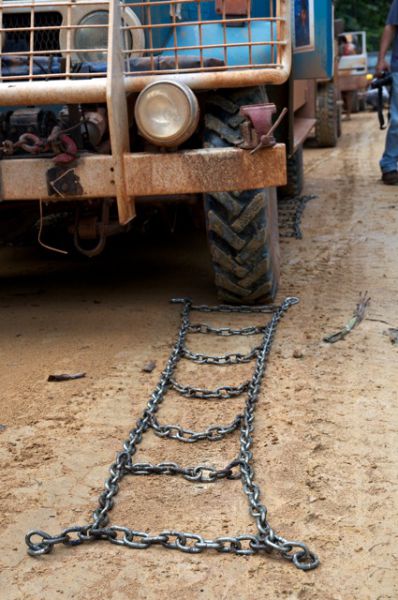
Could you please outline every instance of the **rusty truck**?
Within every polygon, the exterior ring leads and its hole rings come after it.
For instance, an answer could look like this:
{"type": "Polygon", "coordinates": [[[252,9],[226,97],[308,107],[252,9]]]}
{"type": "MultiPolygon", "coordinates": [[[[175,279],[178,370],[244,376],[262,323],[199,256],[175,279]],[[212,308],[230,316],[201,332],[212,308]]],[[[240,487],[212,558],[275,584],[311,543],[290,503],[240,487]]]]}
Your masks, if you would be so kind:
{"type": "Polygon", "coordinates": [[[29,207],[42,222],[46,215],[58,212],[68,223],[76,248],[91,257],[103,249],[108,236],[123,230],[139,214],[143,199],[148,204],[171,196],[183,202],[188,195],[204,202],[207,234],[218,294],[224,301],[242,303],[273,300],[279,280],[279,256],[276,188],[287,184],[286,160],[299,156],[304,139],[316,121],[308,111],[308,89],[298,81],[328,79],[332,70],[332,3],[307,0],[133,0],[5,0],[1,3],[0,112],[1,195],[0,216],[14,210],[19,216],[29,207]]]}

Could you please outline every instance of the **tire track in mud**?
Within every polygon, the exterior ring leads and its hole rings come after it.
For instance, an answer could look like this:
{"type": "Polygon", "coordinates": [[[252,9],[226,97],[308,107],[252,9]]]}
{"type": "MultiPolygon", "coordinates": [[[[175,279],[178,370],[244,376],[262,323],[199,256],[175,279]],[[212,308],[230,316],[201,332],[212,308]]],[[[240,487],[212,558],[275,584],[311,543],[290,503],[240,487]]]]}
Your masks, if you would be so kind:
{"type": "Polygon", "coordinates": [[[308,470],[309,501],[316,509],[313,516],[322,531],[327,531],[322,579],[345,564],[350,565],[339,592],[331,593],[331,598],[395,598],[398,586],[393,576],[394,549],[393,540],[397,534],[391,524],[397,513],[397,470],[391,459],[397,442],[397,407],[393,400],[397,384],[398,353],[382,336],[385,326],[377,318],[391,322],[396,318],[393,281],[396,271],[393,256],[398,251],[396,208],[387,209],[397,192],[380,184],[374,146],[369,145],[368,133],[350,124],[348,138],[343,138],[343,147],[334,151],[331,160],[318,166],[323,174],[339,172],[339,179],[333,178],[326,190],[325,181],[317,178],[320,173],[315,166],[308,191],[320,195],[320,203],[312,205],[304,232],[307,243],[303,262],[312,260],[312,245],[319,251],[310,269],[304,269],[303,285],[310,287],[312,294],[304,293],[305,305],[300,306],[308,319],[318,319],[318,342],[310,350],[314,389],[312,417],[318,441],[314,447],[308,470]],[[369,291],[372,300],[367,319],[345,341],[329,346],[320,341],[325,333],[332,333],[346,323],[352,315],[359,291],[369,291]],[[345,152],[346,143],[355,144],[355,151],[345,152]],[[389,218],[385,218],[385,210],[389,210],[389,218]],[[362,577],[355,578],[354,573],[361,573],[362,577]],[[376,546],[382,554],[373,552],[376,546]]]}

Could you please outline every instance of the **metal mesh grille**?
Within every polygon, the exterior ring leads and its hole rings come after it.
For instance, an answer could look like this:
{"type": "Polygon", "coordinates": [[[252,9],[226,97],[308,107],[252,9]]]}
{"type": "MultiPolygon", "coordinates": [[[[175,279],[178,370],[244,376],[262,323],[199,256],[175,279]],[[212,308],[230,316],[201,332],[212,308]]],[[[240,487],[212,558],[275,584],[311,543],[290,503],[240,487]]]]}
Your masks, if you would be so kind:
{"type": "Polygon", "coordinates": [[[125,75],[129,78],[171,73],[185,74],[218,73],[247,70],[279,71],[283,68],[283,60],[288,51],[287,15],[289,10],[289,0],[245,0],[240,3],[239,16],[228,14],[235,9],[230,3],[238,0],[140,0],[127,4],[116,4],[117,0],[58,0],[51,4],[52,13],[48,11],[49,4],[43,0],[22,3],[14,1],[0,3],[1,23],[0,81],[48,80],[54,78],[78,79],[80,78],[105,77],[109,52],[108,31],[114,13],[119,32],[113,50],[122,55],[125,75]]]}
{"type": "MultiPolygon", "coordinates": [[[[33,45],[34,51],[60,50],[59,37],[59,33],[58,29],[62,21],[62,17],[60,13],[54,12],[36,12],[34,15],[34,30],[33,45]],[[47,29],[55,26],[57,29],[47,29]]],[[[3,27],[6,31],[3,38],[3,51],[11,53],[17,49],[29,51],[30,45],[30,32],[29,32],[31,16],[27,13],[5,13],[3,16],[3,27]]]]}
{"type": "MultiPolygon", "coordinates": [[[[198,0],[194,2],[190,0],[160,0],[150,1],[137,1],[132,6],[142,18],[141,31],[145,33],[146,43],[145,59],[138,61],[130,61],[130,52],[124,51],[126,74],[133,75],[137,67],[151,74],[155,74],[160,70],[165,73],[235,70],[251,68],[281,68],[281,48],[286,44],[281,35],[281,21],[280,14],[275,14],[274,2],[270,0],[255,4],[247,0],[240,16],[235,16],[228,13],[229,8],[228,0],[198,0]]],[[[125,26],[123,31],[136,31],[135,26],[125,26]]]]}

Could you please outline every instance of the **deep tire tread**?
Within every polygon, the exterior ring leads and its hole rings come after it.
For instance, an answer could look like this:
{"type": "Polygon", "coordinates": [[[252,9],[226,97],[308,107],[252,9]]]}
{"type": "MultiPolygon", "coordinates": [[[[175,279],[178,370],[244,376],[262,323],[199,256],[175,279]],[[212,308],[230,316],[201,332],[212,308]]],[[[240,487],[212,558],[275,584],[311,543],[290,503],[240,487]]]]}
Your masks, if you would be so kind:
{"type": "MultiPolygon", "coordinates": [[[[205,205],[209,245],[215,273],[215,280],[219,297],[224,301],[232,303],[252,303],[260,301],[273,301],[276,291],[278,278],[271,245],[271,224],[268,217],[269,190],[261,189],[238,192],[224,192],[205,195],[205,205]]],[[[264,102],[266,97],[261,88],[220,91],[208,98],[206,109],[204,147],[226,147],[238,144],[241,138],[239,127],[243,120],[239,113],[240,106],[264,102]]]]}
{"type": "Polygon", "coordinates": [[[317,106],[315,138],[318,147],[336,147],[338,140],[338,119],[339,117],[335,91],[335,87],[333,81],[318,85],[317,100],[317,106]]]}

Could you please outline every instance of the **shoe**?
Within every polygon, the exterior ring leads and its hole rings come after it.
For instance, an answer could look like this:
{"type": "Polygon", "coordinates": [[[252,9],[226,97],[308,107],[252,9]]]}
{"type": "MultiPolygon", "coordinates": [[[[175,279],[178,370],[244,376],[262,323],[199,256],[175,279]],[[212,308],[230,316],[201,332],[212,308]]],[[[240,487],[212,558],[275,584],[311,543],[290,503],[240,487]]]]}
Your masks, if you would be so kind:
{"type": "Polygon", "coordinates": [[[382,175],[382,180],[384,184],[389,185],[398,185],[398,171],[391,171],[387,172],[383,172],[382,175]]]}

